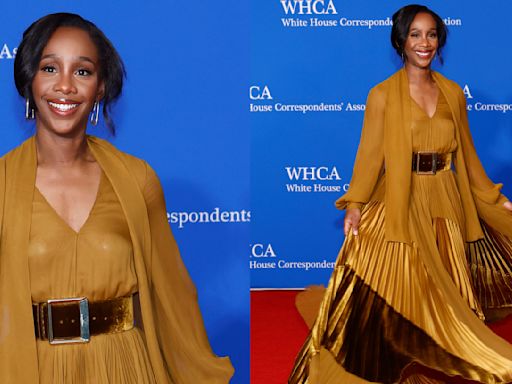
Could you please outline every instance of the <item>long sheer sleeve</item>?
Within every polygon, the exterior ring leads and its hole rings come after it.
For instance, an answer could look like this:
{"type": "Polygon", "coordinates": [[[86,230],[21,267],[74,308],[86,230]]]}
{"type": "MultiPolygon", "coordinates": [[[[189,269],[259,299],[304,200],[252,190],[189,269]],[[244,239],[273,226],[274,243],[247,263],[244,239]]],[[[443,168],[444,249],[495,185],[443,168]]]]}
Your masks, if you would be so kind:
{"type": "MultiPolygon", "coordinates": [[[[460,145],[464,155],[467,170],[471,187],[474,197],[488,204],[503,204],[507,199],[501,192],[502,184],[494,184],[487,175],[479,159],[470,133],[466,107],[466,100],[461,90],[459,93],[459,104],[461,109],[460,113],[461,117],[461,131],[460,133],[461,141],[460,145]]],[[[457,165],[455,158],[455,166],[457,165]]]]}
{"type": "Polygon", "coordinates": [[[154,309],[157,335],[161,351],[173,383],[178,384],[195,384],[199,383],[218,384],[227,384],[234,371],[228,357],[222,358],[215,355],[211,350],[198,304],[196,289],[182,261],[168,222],[163,192],[159,181],[154,171],[147,165],[147,175],[143,193],[146,201],[150,225],[152,245],[150,273],[152,305],[154,309]]]}
{"type": "MultiPolygon", "coordinates": [[[[501,192],[502,184],[494,184],[487,175],[476,152],[473,140],[470,133],[466,107],[466,101],[463,92],[459,88],[459,101],[461,121],[460,138],[460,145],[464,158],[472,194],[480,219],[503,234],[512,237],[512,214],[502,204],[508,200],[501,192]]],[[[455,168],[457,172],[457,158],[455,158],[455,168]]]]}
{"type": "Polygon", "coordinates": [[[362,131],[359,145],[355,161],[351,180],[348,192],[336,201],[336,208],[342,209],[359,207],[369,201],[376,184],[383,170],[384,162],[384,126],[385,104],[385,93],[377,87],[370,90],[367,100],[362,131]]]}

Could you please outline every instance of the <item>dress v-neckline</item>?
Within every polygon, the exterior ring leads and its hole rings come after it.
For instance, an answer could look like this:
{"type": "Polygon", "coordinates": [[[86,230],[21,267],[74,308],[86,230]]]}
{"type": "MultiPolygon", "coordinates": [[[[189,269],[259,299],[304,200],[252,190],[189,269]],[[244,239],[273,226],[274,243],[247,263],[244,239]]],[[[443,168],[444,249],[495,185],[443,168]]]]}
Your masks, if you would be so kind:
{"type": "Polygon", "coordinates": [[[412,101],[420,110],[423,114],[429,118],[429,120],[432,120],[436,114],[438,109],[439,109],[439,101],[442,96],[441,95],[441,91],[439,88],[439,84],[438,86],[436,82],[437,90],[436,104],[435,102],[436,107],[434,110],[434,112],[431,117],[416,100],[412,96],[410,90],[409,93],[409,97],[412,101]]]}
{"type": "Polygon", "coordinates": [[[96,206],[100,195],[100,191],[102,187],[104,175],[102,170],[100,174],[100,179],[98,185],[94,201],[85,220],[78,230],[75,230],[56,210],[46,198],[43,193],[39,190],[37,186],[35,186],[35,190],[39,195],[42,199],[47,207],[49,208],[62,224],[77,236],[80,234],[89,221],[96,206]]]}
{"type": "Polygon", "coordinates": [[[413,103],[421,110],[423,114],[431,120],[433,119],[436,114],[438,110],[439,103],[441,92],[438,88],[438,92],[435,104],[435,109],[432,115],[430,116],[419,104],[412,96],[412,95],[409,94],[409,96],[413,103]]]}

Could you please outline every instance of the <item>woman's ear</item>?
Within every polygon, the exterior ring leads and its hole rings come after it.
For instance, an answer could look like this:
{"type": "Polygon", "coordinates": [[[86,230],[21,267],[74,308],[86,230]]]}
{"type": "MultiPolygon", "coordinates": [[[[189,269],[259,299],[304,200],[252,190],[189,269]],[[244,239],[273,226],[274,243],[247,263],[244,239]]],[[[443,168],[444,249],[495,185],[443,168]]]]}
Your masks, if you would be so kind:
{"type": "Polygon", "coordinates": [[[105,92],[105,84],[102,80],[98,88],[96,99],[96,101],[100,101],[104,98],[105,92]]]}

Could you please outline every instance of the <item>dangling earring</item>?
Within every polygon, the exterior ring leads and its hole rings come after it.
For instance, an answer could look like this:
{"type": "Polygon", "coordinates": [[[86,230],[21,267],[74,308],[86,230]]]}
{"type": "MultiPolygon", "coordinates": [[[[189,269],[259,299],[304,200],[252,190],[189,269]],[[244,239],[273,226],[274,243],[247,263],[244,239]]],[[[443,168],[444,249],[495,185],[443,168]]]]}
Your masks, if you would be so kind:
{"type": "Polygon", "coordinates": [[[100,108],[99,103],[98,101],[95,101],[93,108],[91,112],[90,121],[93,126],[95,126],[98,124],[99,116],[99,112],[100,108]]]}
{"type": "Polygon", "coordinates": [[[28,121],[29,120],[35,119],[35,111],[34,109],[30,107],[30,101],[28,97],[26,99],[26,106],[25,117],[28,121]]]}
{"type": "Polygon", "coordinates": [[[404,52],[402,49],[401,56],[402,62],[405,62],[404,56],[404,52]]]}

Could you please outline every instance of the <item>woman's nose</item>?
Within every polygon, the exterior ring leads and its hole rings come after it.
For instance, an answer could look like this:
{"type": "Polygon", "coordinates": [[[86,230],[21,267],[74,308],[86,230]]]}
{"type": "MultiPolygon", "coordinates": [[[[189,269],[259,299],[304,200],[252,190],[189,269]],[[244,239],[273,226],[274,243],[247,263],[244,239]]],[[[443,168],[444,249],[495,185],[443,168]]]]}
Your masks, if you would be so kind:
{"type": "Polygon", "coordinates": [[[73,75],[72,73],[70,74],[65,72],[61,72],[58,77],[54,89],[64,94],[76,93],[76,87],[74,83],[73,75]]]}
{"type": "Polygon", "coordinates": [[[420,43],[425,46],[430,46],[430,41],[427,35],[421,37],[421,41],[420,43]]]}

